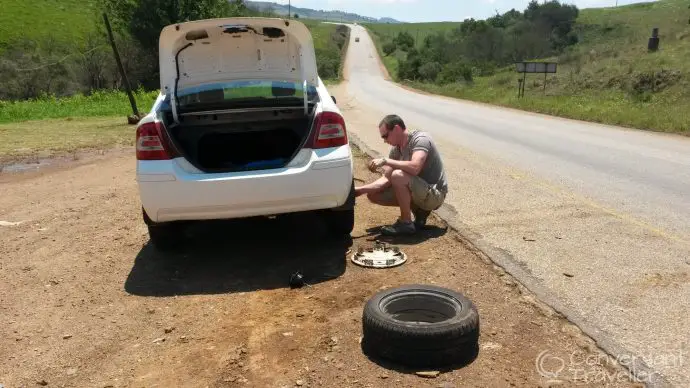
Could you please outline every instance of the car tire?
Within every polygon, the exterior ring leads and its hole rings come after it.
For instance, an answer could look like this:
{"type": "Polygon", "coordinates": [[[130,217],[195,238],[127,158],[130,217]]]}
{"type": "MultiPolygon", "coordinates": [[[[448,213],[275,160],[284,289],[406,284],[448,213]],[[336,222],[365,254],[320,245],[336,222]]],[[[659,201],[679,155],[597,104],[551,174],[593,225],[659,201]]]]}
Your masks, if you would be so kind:
{"type": "Polygon", "coordinates": [[[323,213],[325,222],[329,231],[332,235],[337,237],[350,235],[354,228],[355,212],[354,208],[350,209],[344,210],[329,210],[323,213]]]}
{"type": "Polygon", "coordinates": [[[395,363],[411,367],[428,367],[437,368],[470,363],[478,354],[479,317],[476,307],[468,298],[455,291],[431,285],[406,285],[378,292],[367,302],[363,311],[362,327],[363,329],[362,350],[368,357],[385,359],[395,363]]]}
{"type": "Polygon", "coordinates": [[[177,249],[182,245],[181,242],[183,235],[183,231],[181,227],[177,225],[166,225],[161,224],[157,225],[147,225],[151,243],[159,250],[165,252],[169,252],[177,249]]]}

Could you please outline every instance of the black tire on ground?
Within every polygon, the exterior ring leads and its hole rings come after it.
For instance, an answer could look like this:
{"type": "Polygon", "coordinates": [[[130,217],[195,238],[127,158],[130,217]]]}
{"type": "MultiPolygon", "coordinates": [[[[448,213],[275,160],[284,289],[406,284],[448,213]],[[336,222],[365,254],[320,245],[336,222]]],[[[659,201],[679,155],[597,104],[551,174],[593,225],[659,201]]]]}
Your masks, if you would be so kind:
{"type": "Polygon", "coordinates": [[[156,225],[147,225],[151,243],[159,250],[165,252],[169,252],[178,249],[181,245],[184,230],[178,225],[171,224],[171,225],[160,224],[156,225]]]}
{"type": "Polygon", "coordinates": [[[478,354],[479,324],[479,316],[475,306],[468,298],[455,291],[431,285],[406,285],[379,292],[366,303],[363,313],[363,334],[362,349],[367,356],[385,359],[401,365],[412,367],[432,367],[437,368],[470,363],[478,354]]]}
{"type": "Polygon", "coordinates": [[[180,248],[184,231],[183,225],[179,223],[157,223],[153,222],[146,212],[144,208],[141,209],[144,222],[147,226],[151,243],[159,250],[167,252],[180,248]]]}
{"type": "Polygon", "coordinates": [[[352,209],[342,210],[328,210],[323,213],[325,222],[330,233],[335,236],[343,236],[350,235],[354,227],[355,211],[353,207],[352,209]]]}

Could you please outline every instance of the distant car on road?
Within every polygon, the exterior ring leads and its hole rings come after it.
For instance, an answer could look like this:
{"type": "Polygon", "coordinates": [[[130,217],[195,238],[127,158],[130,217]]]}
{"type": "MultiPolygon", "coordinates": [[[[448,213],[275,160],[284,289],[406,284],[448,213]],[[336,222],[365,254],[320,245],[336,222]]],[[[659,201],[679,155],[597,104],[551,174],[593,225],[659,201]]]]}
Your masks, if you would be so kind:
{"type": "Polygon", "coordinates": [[[268,216],[307,211],[319,212],[334,235],[350,235],[354,222],[354,198],[353,161],[344,119],[318,74],[314,48],[309,30],[300,21],[266,18],[229,18],[187,22],[167,26],[162,30],[159,43],[161,92],[149,113],[139,122],[136,132],[137,180],[143,215],[152,243],[160,249],[172,248],[180,239],[186,221],[268,216]]]}
{"type": "Polygon", "coordinates": [[[360,40],[359,36],[358,38],[357,36],[355,39],[355,42],[359,42],[360,40]]]}

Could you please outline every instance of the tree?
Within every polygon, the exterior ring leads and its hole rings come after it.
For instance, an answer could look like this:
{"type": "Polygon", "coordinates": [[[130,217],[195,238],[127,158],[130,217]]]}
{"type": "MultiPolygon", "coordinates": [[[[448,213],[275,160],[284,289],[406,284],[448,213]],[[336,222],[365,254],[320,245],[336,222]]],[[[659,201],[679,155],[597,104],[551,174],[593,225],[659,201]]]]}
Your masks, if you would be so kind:
{"type": "Polygon", "coordinates": [[[171,24],[188,21],[213,18],[242,15],[247,9],[243,0],[234,0],[230,2],[226,0],[106,0],[106,9],[112,16],[115,23],[127,31],[146,49],[153,50],[157,53],[158,40],[162,28],[171,24]]]}
{"type": "Polygon", "coordinates": [[[463,80],[468,83],[473,82],[473,76],[471,67],[463,63],[459,62],[454,62],[446,65],[438,75],[438,82],[441,84],[447,84],[457,82],[463,80]]]}
{"type": "Polygon", "coordinates": [[[405,31],[399,33],[393,40],[397,47],[404,51],[408,51],[413,48],[415,43],[414,38],[411,34],[405,31]]]}
{"type": "Polygon", "coordinates": [[[407,56],[406,60],[400,62],[398,69],[398,78],[405,80],[415,80],[420,78],[419,69],[423,62],[417,50],[413,48],[411,48],[407,56]]]}
{"type": "Polygon", "coordinates": [[[397,48],[394,42],[388,42],[383,45],[382,49],[385,55],[388,56],[395,52],[396,48],[397,48]]]}
{"type": "Polygon", "coordinates": [[[430,81],[436,81],[438,75],[442,70],[442,65],[437,62],[428,62],[420,66],[418,71],[420,76],[423,80],[430,81]]]}
{"type": "Polygon", "coordinates": [[[120,32],[124,32],[137,42],[142,52],[147,54],[147,58],[138,58],[142,62],[152,64],[147,76],[141,80],[146,88],[158,88],[158,46],[161,29],[168,25],[187,21],[243,15],[249,12],[243,0],[105,0],[105,10],[109,15],[113,24],[120,32]]]}

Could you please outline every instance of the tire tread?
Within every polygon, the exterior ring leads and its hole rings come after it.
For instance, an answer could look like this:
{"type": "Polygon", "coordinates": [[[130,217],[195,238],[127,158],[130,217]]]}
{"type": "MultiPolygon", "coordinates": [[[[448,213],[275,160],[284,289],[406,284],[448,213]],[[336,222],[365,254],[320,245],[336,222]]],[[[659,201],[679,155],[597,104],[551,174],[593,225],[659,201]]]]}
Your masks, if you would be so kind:
{"type": "Polygon", "coordinates": [[[379,292],[368,301],[364,308],[362,320],[363,338],[363,346],[366,352],[407,364],[424,366],[444,363],[465,359],[476,351],[480,328],[479,316],[473,303],[460,293],[436,286],[428,285],[407,285],[379,292]],[[380,310],[379,303],[382,298],[392,293],[411,292],[416,290],[441,292],[459,301],[462,307],[455,319],[438,323],[421,326],[410,326],[393,320],[380,310]]]}

